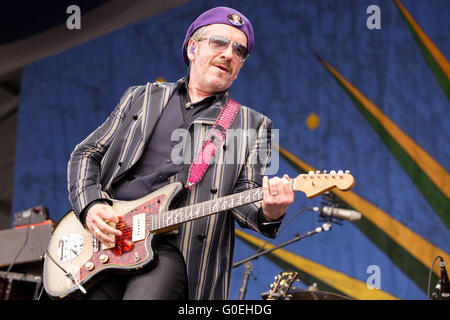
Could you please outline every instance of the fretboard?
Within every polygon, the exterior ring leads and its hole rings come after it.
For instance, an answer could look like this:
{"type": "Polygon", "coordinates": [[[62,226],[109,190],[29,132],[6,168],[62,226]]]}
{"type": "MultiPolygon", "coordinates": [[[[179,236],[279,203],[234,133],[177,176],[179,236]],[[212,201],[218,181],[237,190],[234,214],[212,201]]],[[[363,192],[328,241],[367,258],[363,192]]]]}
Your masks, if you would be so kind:
{"type": "Polygon", "coordinates": [[[214,214],[259,201],[263,199],[263,188],[261,187],[219,198],[207,201],[181,208],[150,215],[147,220],[147,224],[150,231],[154,231],[166,228],[186,222],[214,214]]]}

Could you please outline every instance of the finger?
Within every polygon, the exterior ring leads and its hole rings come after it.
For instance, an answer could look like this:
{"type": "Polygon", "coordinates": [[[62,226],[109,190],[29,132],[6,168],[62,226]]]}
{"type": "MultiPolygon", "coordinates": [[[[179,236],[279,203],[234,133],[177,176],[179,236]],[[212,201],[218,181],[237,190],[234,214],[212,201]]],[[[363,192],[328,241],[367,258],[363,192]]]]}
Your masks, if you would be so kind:
{"type": "Polygon", "coordinates": [[[94,213],[92,217],[94,224],[101,232],[105,233],[110,233],[119,236],[123,233],[116,229],[112,226],[107,223],[112,221],[114,224],[119,222],[119,220],[111,206],[107,205],[100,205],[94,213]]]}
{"type": "Polygon", "coordinates": [[[104,230],[100,229],[100,227],[96,225],[93,226],[94,231],[93,233],[98,240],[99,240],[106,245],[114,244],[115,243],[115,239],[114,235],[111,234],[104,230]]]}
{"type": "Polygon", "coordinates": [[[117,223],[119,222],[119,218],[117,216],[115,212],[111,206],[106,204],[102,204],[102,205],[98,207],[98,214],[103,220],[111,222],[117,223]]]}
{"type": "MultiPolygon", "coordinates": [[[[106,223],[104,219],[107,218],[111,219],[115,215],[111,215],[111,211],[114,212],[110,206],[100,205],[95,205],[90,209],[86,218],[86,224],[90,232],[94,234],[98,239],[104,243],[108,244],[114,242],[114,238],[110,235],[121,236],[122,232],[114,228],[106,223]]],[[[116,218],[117,222],[118,220],[117,216],[116,218]]]]}
{"type": "Polygon", "coordinates": [[[107,223],[104,221],[102,220],[97,223],[97,228],[98,226],[99,230],[105,234],[110,234],[118,236],[121,236],[122,234],[123,233],[119,230],[111,226],[107,223]]]}
{"type": "Polygon", "coordinates": [[[120,236],[122,235],[122,232],[114,227],[114,225],[110,225],[108,220],[107,220],[103,217],[108,217],[108,215],[102,214],[98,214],[94,219],[94,224],[99,230],[100,231],[105,234],[109,234],[108,233],[113,235],[120,236]]]}
{"type": "Polygon", "coordinates": [[[273,197],[277,196],[280,192],[280,188],[279,187],[281,180],[279,177],[274,177],[269,180],[269,192],[272,197],[273,197]]]}
{"type": "Polygon", "coordinates": [[[264,194],[263,195],[263,199],[267,199],[270,195],[269,190],[269,184],[268,182],[269,180],[267,176],[264,176],[263,179],[263,190],[264,194]]]}
{"type": "Polygon", "coordinates": [[[94,234],[96,238],[104,244],[107,245],[113,244],[115,243],[115,239],[114,238],[107,235],[101,231],[96,231],[94,234]]]}
{"type": "Polygon", "coordinates": [[[290,181],[284,177],[283,178],[282,180],[283,184],[283,192],[284,196],[286,196],[290,201],[291,197],[293,199],[294,192],[293,191],[290,181]]]}

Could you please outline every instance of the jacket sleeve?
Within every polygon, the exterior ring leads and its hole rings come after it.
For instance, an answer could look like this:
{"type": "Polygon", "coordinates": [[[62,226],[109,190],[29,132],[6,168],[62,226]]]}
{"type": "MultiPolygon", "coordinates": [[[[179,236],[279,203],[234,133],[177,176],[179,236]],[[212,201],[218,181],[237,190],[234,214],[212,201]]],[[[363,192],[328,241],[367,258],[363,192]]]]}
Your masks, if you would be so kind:
{"type": "Polygon", "coordinates": [[[100,199],[109,199],[108,194],[102,190],[100,182],[101,163],[104,156],[118,132],[121,124],[130,108],[134,90],[137,87],[130,87],[122,96],[119,103],[103,124],[101,125],[84,140],[76,146],[70,157],[67,168],[69,199],[76,214],[79,216],[83,209],[93,201],[100,199]]]}
{"type": "MultiPolygon", "coordinates": [[[[257,129],[254,143],[250,144],[250,150],[247,158],[242,168],[235,186],[232,193],[241,192],[250,189],[257,188],[262,186],[262,180],[271,155],[271,137],[272,121],[264,116],[257,129]]],[[[276,233],[280,227],[281,221],[271,221],[265,218],[262,208],[262,201],[233,209],[232,213],[241,227],[245,228],[249,228],[266,236],[272,238],[276,238],[276,233]]]]}

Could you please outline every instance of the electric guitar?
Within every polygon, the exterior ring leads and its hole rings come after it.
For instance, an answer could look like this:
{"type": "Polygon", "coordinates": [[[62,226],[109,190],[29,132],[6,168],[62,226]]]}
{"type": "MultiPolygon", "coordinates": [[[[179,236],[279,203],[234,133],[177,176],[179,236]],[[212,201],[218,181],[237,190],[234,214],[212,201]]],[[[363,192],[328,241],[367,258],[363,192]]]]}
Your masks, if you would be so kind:
{"type": "MultiPolygon", "coordinates": [[[[137,271],[146,266],[150,267],[157,262],[156,255],[152,247],[152,240],[155,234],[162,233],[177,228],[180,224],[262,200],[264,192],[262,187],[253,189],[181,208],[169,210],[173,201],[182,190],[183,186],[179,181],[168,185],[142,198],[132,201],[112,200],[112,206],[120,222],[112,226],[122,231],[122,236],[115,238],[115,243],[110,246],[104,246],[92,233],[85,229],[73,211],[68,212],[60,221],[53,232],[45,257],[43,274],[45,291],[52,297],[64,298],[81,291],[86,292],[85,286],[92,285],[98,276],[105,271],[122,271],[126,272],[137,271]]],[[[348,190],[354,186],[354,178],[347,170],[345,173],[340,170],[337,174],[334,170],[329,173],[311,172],[307,174],[302,174],[291,180],[292,190],[304,192],[309,199],[327,191],[336,187],[342,190],[348,190]]]]}
{"type": "Polygon", "coordinates": [[[299,273],[292,271],[286,271],[284,272],[280,272],[275,278],[275,282],[270,286],[270,290],[266,299],[264,300],[284,300],[288,293],[292,285],[296,279],[299,273]]]}

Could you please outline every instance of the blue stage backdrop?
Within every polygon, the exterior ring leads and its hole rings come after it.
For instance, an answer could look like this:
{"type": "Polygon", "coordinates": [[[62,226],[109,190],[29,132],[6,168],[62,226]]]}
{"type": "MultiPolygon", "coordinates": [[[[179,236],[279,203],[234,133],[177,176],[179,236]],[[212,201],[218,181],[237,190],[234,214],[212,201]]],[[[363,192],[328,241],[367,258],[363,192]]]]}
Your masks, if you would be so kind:
{"type": "MultiPolygon", "coordinates": [[[[231,6],[246,14],[253,24],[256,36],[254,50],[231,89],[232,96],[238,101],[270,117],[279,131],[279,144],[274,156],[279,158],[278,176],[288,173],[291,177],[310,170],[350,170],[357,182],[351,192],[333,192],[346,207],[362,212],[362,220],[333,225],[330,231],[320,233],[253,261],[253,273],[248,282],[246,299],[261,299],[261,293],[268,290],[274,276],[283,271],[299,271],[298,288],[307,288],[315,283],[318,289],[358,299],[426,299],[428,273],[434,258],[441,255],[449,264],[450,232],[450,180],[448,171],[450,162],[449,94],[449,5],[447,0],[417,1],[342,0],[298,1],[291,0],[203,1],[197,0],[29,65],[24,69],[20,101],[13,208],[14,212],[41,204],[48,207],[53,220],[57,221],[71,208],[67,199],[66,172],[69,155],[75,146],[103,122],[127,87],[154,81],[159,78],[174,82],[187,73],[181,57],[181,46],[187,27],[201,12],[218,5],[231,6]]],[[[286,224],[302,208],[321,205],[323,198],[309,199],[297,192],[294,205],[288,210],[283,229],[266,249],[323,225],[316,213],[307,210],[286,224]]],[[[238,228],[234,258],[235,262],[251,255],[266,239],[251,231],[238,228]]],[[[243,273],[242,266],[233,269],[230,298],[237,299],[243,273]]],[[[439,271],[436,267],[431,278],[432,289],[438,278],[439,271]]]]}

